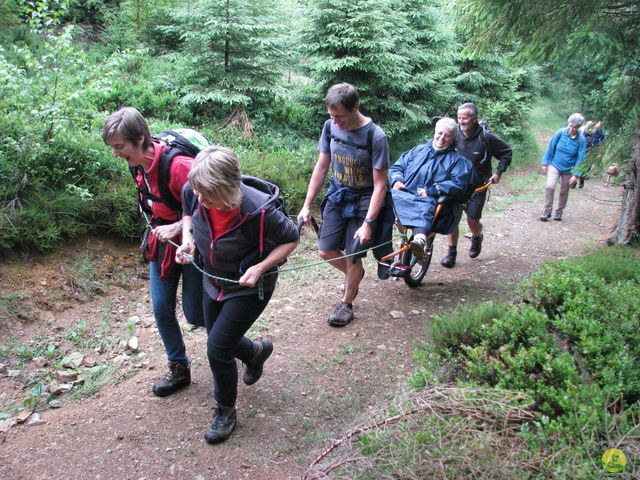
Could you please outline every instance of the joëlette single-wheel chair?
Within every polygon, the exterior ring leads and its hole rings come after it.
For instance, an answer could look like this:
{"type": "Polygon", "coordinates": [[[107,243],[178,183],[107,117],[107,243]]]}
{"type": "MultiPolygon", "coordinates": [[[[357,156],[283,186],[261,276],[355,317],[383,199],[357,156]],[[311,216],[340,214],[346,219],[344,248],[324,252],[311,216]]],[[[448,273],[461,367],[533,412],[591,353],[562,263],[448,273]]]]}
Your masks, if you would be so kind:
{"type": "MultiPolygon", "coordinates": [[[[425,277],[430,265],[432,256],[434,239],[437,233],[434,230],[427,234],[427,240],[422,257],[414,254],[411,248],[411,241],[413,237],[413,233],[411,229],[403,226],[396,213],[395,220],[395,224],[396,228],[400,234],[400,247],[396,250],[378,260],[378,272],[381,279],[392,277],[402,278],[408,286],[414,288],[420,285],[425,277]],[[386,268],[386,275],[382,274],[386,268]]],[[[439,196],[433,219],[432,225],[436,225],[436,221],[441,214],[446,205],[458,201],[450,196],[439,196]]],[[[474,194],[486,191],[493,182],[490,181],[473,190],[474,194]]]]}

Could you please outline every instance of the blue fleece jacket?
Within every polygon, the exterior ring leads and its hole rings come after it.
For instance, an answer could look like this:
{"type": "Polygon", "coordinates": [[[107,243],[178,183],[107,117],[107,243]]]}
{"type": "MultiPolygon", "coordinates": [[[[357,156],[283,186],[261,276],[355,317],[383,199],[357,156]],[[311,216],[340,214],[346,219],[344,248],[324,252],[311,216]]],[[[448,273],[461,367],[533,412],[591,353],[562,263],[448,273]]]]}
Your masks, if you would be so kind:
{"type": "Polygon", "coordinates": [[[550,143],[548,148],[542,161],[543,166],[551,165],[563,173],[573,173],[579,175],[580,173],[578,166],[583,160],[586,152],[586,141],[584,135],[579,131],[575,138],[571,138],[567,127],[556,132],[550,143]]]}

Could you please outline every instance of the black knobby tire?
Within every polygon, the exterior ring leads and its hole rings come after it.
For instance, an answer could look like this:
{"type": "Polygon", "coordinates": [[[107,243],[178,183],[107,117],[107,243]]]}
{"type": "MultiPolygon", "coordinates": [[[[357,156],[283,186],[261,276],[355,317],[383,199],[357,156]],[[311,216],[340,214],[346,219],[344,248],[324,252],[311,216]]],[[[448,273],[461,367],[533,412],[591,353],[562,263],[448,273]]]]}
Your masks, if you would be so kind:
{"type": "Polygon", "coordinates": [[[412,254],[411,250],[408,250],[401,255],[401,264],[409,267],[408,271],[403,278],[406,284],[410,287],[414,288],[419,286],[422,282],[427,272],[430,265],[433,251],[433,247],[434,237],[432,236],[427,239],[426,253],[424,258],[420,261],[412,254]]]}

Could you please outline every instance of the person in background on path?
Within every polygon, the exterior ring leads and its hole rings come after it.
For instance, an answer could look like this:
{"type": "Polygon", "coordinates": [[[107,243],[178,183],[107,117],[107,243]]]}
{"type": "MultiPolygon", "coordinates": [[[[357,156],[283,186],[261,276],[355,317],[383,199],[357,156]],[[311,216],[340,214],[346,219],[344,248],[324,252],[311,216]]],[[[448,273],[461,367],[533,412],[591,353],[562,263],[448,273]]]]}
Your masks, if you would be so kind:
{"type": "Polygon", "coordinates": [[[298,220],[309,221],[312,204],[323,185],[330,167],[332,171],[330,185],[321,206],[323,222],[319,234],[319,256],[345,275],[345,289],[341,300],[334,308],[328,319],[330,325],[336,327],[347,326],[354,318],[352,301],[357,297],[359,285],[364,276],[362,261],[367,252],[358,254],[353,239],[359,239],[359,244],[362,249],[372,240],[376,223],[387,193],[387,173],[389,161],[389,151],[386,133],[370,119],[360,112],[358,92],[352,84],[342,83],[330,87],[324,99],[330,119],[325,122],[319,141],[319,157],[311,177],[304,205],[298,215],[298,220]],[[355,252],[357,257],[354,262],[351,258],[334,259],[355,252]]]}
{"type": "MultiPolygon", "coordinates": [[[[202,302],[203,297],[202,276],[193,266],[175,264],[175,247],[167,242],[172,241],[179,244],[182,232],[180,210],[174,210],[162,201],[159,184],[159,169],[160,159],[167,146],[164,142],[152,139],[146,119],[134,108],[126,107],[109,116],[103,127],[103,141],[113,149],[113,156],[125,159],[134,172],[136,184],[140,193],[139,208],[148,215],[152,228],[145,236],[141,248],[150,268],[150,290],[153,310],[158,330],[166,351],[169,369],[166,375],[153,384],[153,394],[163,397],[191,384],[190,366],[180,326],[176,316],[177,291],[179,282],[182,276],[182,307],[188,322],[194,325],[204,325],[202,302]]],[[[168,186],[172,196],[180,203],[181,190],[186,181],[193,162],[193,157],[177,156],[171,162],[168,186]]]]}
{"type": "Polygon", "coordinates": [[[468,159],[454,149],[454,144],[459,127],[452,118],[442,118],[436,124],[433,139],[402,154],[389,170],[389,178],[396,212],[402,225],[413,229],[413,238],[410,246],[414,255],[419,258],[423,258],[428,234],[433,231],[447,235],[458,224],[462,210],[460,204],[445,202],[441,213],[435,223],[433,219],[440,196],[454,197],[464,191],[471,181],[472,164],[468,159]]]}
{"type": "MultiPolygon", "coordinates": [[[[472,161],[480,180],[485,183],[490,180],[495,184],[499,183],[502,174],[506,171],[512,160],[512,148],[500,138],[485,129],[478,121],[478,110],[475,104],[469,102],[460,105],[457,112],[458,126],[458,131],[456,143],[456,150],[465,157],[472,161]],[[493,174],[491,161],[493,156],[498,160],[498,164],[493,174]]],[[[472,235],[469,253],[469,258],[475,258],[481,253],[483,238],[483,226],[480,221],[487,196],[487,191],[473,195],[465,208],[467,216],[467,224],[472,235]]],[[[445,268],[453,268],[456,262],[459,233],[459,225],[454,230],[447,238],[449,247],[447,255],[440,261],[445,268]]]]}
{"type": "Polygon", "coordinates": [[[276,287],[278,265],[297,247],[299,236],[298,229],[279,207],[279,188],[261,179],[241,175],[239,161],[232,150],[218,146],[204,148],[197,156],[182,195],[184,210],[182,244],[177,250],[176,262],[187,265],[196,256],[201,258],[206,272],[219,278],[204,277],[204,311],[207,336],[207,355],[214,382],[214,398],[217,403],[212,420],[205,434],[205,440],[212,444],[222,442],[230,436],[237,423],[236,409],[238,374],[236,358],[246,364],[242,382],[252,386],[262,376],[264,363],[272,353],[273,345],[269,340],[252,341],[245,336],[267,305],[276,287]]]}
{"type": "Polygon", "coordinates": [[[558,130],[552,139],[542,161],[542,173],[547,175],[543,213],[540,217],[540,221],[546,222],[551,216],[556,185],[560,180],[560,190],[557,207],[553,219],[561,222],[564,209],[567,203],[570,186],[576,183],[580,173],[578,168],[584,158],[586,150],[586,141],[579,129],[584,122],[584,117],[578,113],[574,113],[568,119],[568,127],[558,130]]]}

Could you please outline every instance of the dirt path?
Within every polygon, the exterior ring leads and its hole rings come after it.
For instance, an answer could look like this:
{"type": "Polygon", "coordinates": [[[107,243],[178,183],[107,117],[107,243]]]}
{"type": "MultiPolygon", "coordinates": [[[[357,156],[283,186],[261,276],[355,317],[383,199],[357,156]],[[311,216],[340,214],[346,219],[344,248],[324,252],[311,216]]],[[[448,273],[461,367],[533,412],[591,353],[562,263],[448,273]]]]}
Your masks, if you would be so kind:
{"type": "MultiPolygon", "coordinates": [[[[0,266],[0,291],[22,293],[35,304],[24,316],[36,320],[1,323],[0,412],[15,414],[15,408],[28,393],[24,388],[37,375],[46,379],[51,367],[38,367],[33,360],[20,363],[17,353],[20,344],[45,348],[55,334],[59,349],[79,350],[93,361],[118,367],[111,378],[123,377],[117,385],[107,384],[89,398],[73,400],[61,394],[62,407],[43,409],[40,424],[19,423],[0,435],[0,479],[70,478],[79,479],[298,479],[316,453],[370,406],[389,398],[413,369],[412,353],[417,343],[427,339],[426,328],[432,315],[461,305],[498,299],[509,300],[518,281],[546,260],[576,255],[604,241],[617,221],[620,190],[604,187],[599,179],[589,180],[583,190],[572,190],[563,222],[539,222],[544,179],[527,171],[509,175],[493,190],[485,223],[485,241],[481,256],[474,260],[467,258],[469,239],[461,239],[458,265],[449,271],[438,264],[445,251],[444,237],[437,237],[434,260],[423,285],[412,291],[401,282],[377,280],[371,259],[356,305],[356,322],[343,329],[331,329],[324,319],[338,298],[339,274],[324,266],[282,276],[276,294],[253,335],[268,335],[276,346],[262,379],[253,387],[239,386],[239,426],[230,440],[220,446],[208,446],[202,436],[211,415],[211,374],[207,366],[202,328],[185,334],[193,365],[194,385],[165,400],[152,396],[150,389],[153,378],[164,372],[164,353],[151,316],[146,279],[141,279],[135,247],[105,240],[83,240],[46,259],[14,259],[0,266]],[[91,281],[75,276],[71,261],[88,252],[96,265],[91,281]],[[138,355],[117,344],[104,347],[107,336],[137,334],[141,349],[138,355]],[[139,316],[138,325],[126,326],[129,318],[139,316]],[[513,186],[525,184],[527,189],[517,194],[513,186]],[[401,318],[392,318],[390,311],[402,312],[401,318]]],[[[290,266],[315,259],[312,239],[305,239],[290,266]]]]}

